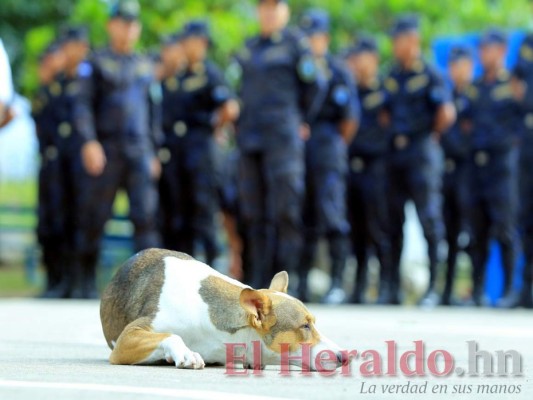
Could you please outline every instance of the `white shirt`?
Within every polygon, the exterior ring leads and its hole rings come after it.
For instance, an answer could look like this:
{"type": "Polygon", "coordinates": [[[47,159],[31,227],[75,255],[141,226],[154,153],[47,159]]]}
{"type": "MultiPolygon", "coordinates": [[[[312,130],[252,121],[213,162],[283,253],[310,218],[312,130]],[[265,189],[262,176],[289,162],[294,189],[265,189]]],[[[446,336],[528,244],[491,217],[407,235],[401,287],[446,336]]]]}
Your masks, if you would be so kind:
{"type": "Polygon", "coordinates": [[[12,80],[11,71],[9,60],[1,39],[0,40],[0,102],[7,104],[13,100],[14,92],[12,80]]]}

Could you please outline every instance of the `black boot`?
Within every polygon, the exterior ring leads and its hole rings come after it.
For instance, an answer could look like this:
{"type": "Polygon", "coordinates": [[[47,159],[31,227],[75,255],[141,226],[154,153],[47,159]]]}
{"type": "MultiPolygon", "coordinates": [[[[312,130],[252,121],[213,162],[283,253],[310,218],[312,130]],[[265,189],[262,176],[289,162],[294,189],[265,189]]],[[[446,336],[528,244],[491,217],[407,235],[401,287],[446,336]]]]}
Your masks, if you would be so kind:
{"type": "Polygon", "coordinates": [[[353,292],[348,302],[352,304],[363,304],[367,302],[365,297],[367,288],[367,275],[368,263],[366,258],[358,260],[358,264],[356,274],[356,280],[353,292]]]}
{"type": "Polygon", "coordinates": [[[448,250],[447,267],[445,287],[442,296],[440,304],[443,305],[448,306],[452,305],[452,296],[455,277],[456,266],[457,260],[458,247],[456,243],[457,240],[453,237],[448,238],[449,246],[448,250]]]}
{"type": "Polygon", "coordinates": [[[346,302],[346,294],[343,288],[343,275],[346,263],[348,252],[348,241],[344,236],[336,235],[329,239],[329,246],[331,262],[331,280],[332,278],[331,286],[328,292],[321,301],[325,304],[336,305],[346,302]]]}
{"type": "Polygon", "coordinates": [[[309,302],[308,276],[314,262],[316,254],[317,242],[314,238],[307,237],[303,248],[301,260],[299,264],[298,271],[298,284],[295,295],[299,299],[303,302],[309,302]]]}
{"type": "Polygon", "coordinates": [[[383,252],[379,251],[378,255],[380,263],[380,272],[379,293],[375,304],[381,305],[385,305],[392,304],[393,296],[391,289],[392,281],[392,265],[391,256],[389,251],[383,252]]]}
{"type": "Polygon", "coordinates": [[[65,294],[65,290],[62,286],[62,276],[64,267],[63,266],[64,260],[62,260],[60,248],[56,244],[48,243],[44,243],[42,249],[42,260],[46,270],[46,287],[43,293],[38,297],[45,299],[58,299],[63,298],[65,294]]]}
{"type": "Polygon", "coordinates": [[[248,284],[253,288],[258,289],[268,287],[273,274],[272,273],[274,261],[274,242],[275,238],[273,233],[269,227],[258,227],[256,226],[249,230],[248,238],[250,259],[251,263],[249,275],[249,280],[248,284]]]}
{"type": "Polygon", "coordinates": [[[98,256],[95,254],[91,254],[85,258],[83,267],[85,272],[84,293],[84,299],[99,299],[99,294],[97,289],[96,276],[96,272],[98,260],[98,256]]]}
{"type": "Polygon", "coordinates": [[[419,300],[418,305],[422,307],[428,307],[432,308],[438,306],[441,301],[441,297],[437,289],[438,262],[437,251],[437,245],[434,243],[428,243],[430,263],[429,267],[430,275],[428,288],[424,296],[419,300]]]}
{"type": "Polygon", "coordinates": [[[515,261],[513,244],[506,245],[502,243],[501,245],[502,251],[502,257],[504,273],[504,296],[498,300],[496,304],[496,308],[502,308],[506,309],[515,308],[520,305],[521,293],[514,288],[513,281],[514,279],[515,261]]]}

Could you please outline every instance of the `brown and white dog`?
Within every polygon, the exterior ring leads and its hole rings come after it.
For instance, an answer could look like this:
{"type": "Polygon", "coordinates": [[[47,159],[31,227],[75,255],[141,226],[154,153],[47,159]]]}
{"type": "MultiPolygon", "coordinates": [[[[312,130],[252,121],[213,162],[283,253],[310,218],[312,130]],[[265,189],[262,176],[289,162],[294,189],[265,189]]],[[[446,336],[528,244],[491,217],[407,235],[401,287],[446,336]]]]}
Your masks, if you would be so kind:
{"type": "MultiPolygon", "coordinates": [[[[119,270],[103,294],[100,311],[104,335],[112,351],[110,358],[111,364],[151,364],[163,362],[173,363],[179,368],[201,369],[207,364],[226,364],[226,343],[249,343],[261,341],[261,365],[279,365],[281,358],[280,343],[290,343],[291,358],[301,352],[301,342],[311,345],[310,370],[316,370],[315,355],[326,349],[334,352],[337,357],[334,368],[343,363],[341,349],[319,333],[315,326],[315,319],[303,303],[287,294],[288,274],[282,271],[274,277],[268,289],[255,290],[219,273],[205,264],[185,254],[161,249],[150,249],[141,252],[129,259],[119,270]]],[[[253,360],[252,346],[248,344],[246,352],[247,360],[253,360]]],[[[290,364],[302,364],[297,361],[290,364]]]]}

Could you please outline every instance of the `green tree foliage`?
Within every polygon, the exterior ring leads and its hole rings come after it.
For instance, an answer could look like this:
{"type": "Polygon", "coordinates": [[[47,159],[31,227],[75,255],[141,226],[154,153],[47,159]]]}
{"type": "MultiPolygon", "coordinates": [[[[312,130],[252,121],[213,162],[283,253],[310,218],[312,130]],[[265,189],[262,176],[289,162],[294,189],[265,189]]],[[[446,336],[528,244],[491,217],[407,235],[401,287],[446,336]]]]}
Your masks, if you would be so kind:
{"type": "MultiPolygon", "coordinates": [[[[332,36],[334,49],[339,49],[351,42],[359,32],[366,32],[376,36],[386,59],[390,53],[390,43],[387,32],[395,15],[404,12],[418,12],[422,18],[422,30],[425,49],[429,48],[432,39],[437,36],[479,31],[489,26],[499,26],[510,29],[523,29],[529,26],[532,15],[530,0],[323,0],[290,0],[294,20],[308,7],[325,7],[332,15],[332,36]]],[[[90,27],[92,43],[96,46],[104,45],[106,38],[105,29],[109,5],[112,0],[1,0],[0,13],[0,35],[6,43],[14,64],[16,79],[22,92],[30,95],[37,83],[35,71],[38,55],[55,36],[59,27],[66,23],[86,24],[90,27]]],[[[219,63],[224,64],[229,54],[241,46],[244,38],[256,31],[255,6],[257,0],[141,0],[143,12],[142,17],[144,29],[141,47],[155,52],[162,35],[177,31],[189,18],[207,18],[211,23],[214,39],[213,56],[219,63]]]]}

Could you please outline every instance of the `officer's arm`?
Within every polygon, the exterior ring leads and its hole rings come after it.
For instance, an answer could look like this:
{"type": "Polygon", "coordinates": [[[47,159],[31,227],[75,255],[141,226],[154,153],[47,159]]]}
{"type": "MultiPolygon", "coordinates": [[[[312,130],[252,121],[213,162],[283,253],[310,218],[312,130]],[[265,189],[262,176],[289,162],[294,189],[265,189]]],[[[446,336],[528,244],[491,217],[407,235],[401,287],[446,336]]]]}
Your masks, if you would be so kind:
{"type": "Polygon", "coordinates": [[[339,128],[342,137],[347,144],[351,143],[357,132],[361,115],[361,109],[360,102],[355,83],[348,71],[341,71],[343,83],[345,84],[340,87],[333,90],[336,91],[341,91],[346,90],[347,100],[346,102],[341,101],[345,94],[341,93],[334,93],[334,97],[338,97],[338,102],[343,103],[341,109],[341,117],[342,117],[339,128]]]}
{"type": "Polygon", "coordinates": [[[95,101],[97,80],[98,78],[98,71],[94,62],[89,63],[85,73],[78,78],[80,90],[74,105],[74,119],[75,131],[80,137],[83,143],[96,140],[97,139],[93,109],[95,101]]]}
{"type": "Polygon", "coordinates": [[[320,72],[312,55],[306,38],[301,38],[297,44],[296,51],[296,71],[300,84],[300,110],[304,124],[310,125],[319,113],[327,94],[327,82],[320,72]]]}
{"type": "Polygon", "coordinates": [[[240,106],[236,99],[236,96],[232,91],[220,71],[213,66],[209,71],[210,84],[208,90],[210,91],[209,96],[214,108],[216,109],[214,125],[216,130],[226,125],[235,122],[239,116],[240,106]]]}
{"type": "Polygon", "coordinates": [[[430,100],[435,106],[435,115],[433,127],[433,135],[438,141],[442,135],[452,126],[456,119],[456,110],[452,100],[451,90],[445,83],[441,76],[434,72],[429,93],[430,100]]]}
{"type": "Polygon", "coordinates": [[[454,106],[452,102],[447,102],[438,107],[436,111],[435,121],[433,130],[436,135],[436,139],[440,139],[441,136],[453,125],[456,120],[456,111],[454,106]]]}
{"type": "Polygon", "coordinates": [[[79,81],[80,91],[74,105],[74,122],[75,130],[79,136],[83,144],[82,149],[82,159],[85,170],[92,176],[98,176],[102,174],[106,164],[106,158],[102,147],[97,138],[93,108],[96,100],[96,91],[99,75],[95,62],[87,64],[91,67],[86,70],[85,74],[79,76],[79,81]]]}
{"type": "Polygon", "coordinates": [[[529,46],[526,39],[521,45],[518,59],[513,71],[511,82],[511,86],[513,93],[513,95],[517,101],[522,102],[524,101],[527,90],[528,89],[526,79],[525,79],[527,72],[531,67],[533,62],[533,48],[529,46]]]}
{"type": "Polygon", "coordinates": [[[150,129],[150,139],[153,147],[154,153],[156,155],[163,142],[164,136],[162,130],[163,113],[162,112],[162,91],[161,84],[155,80],[150,86],[149,91],[149,96],[148,101],[149,105],[150,129]]]}

